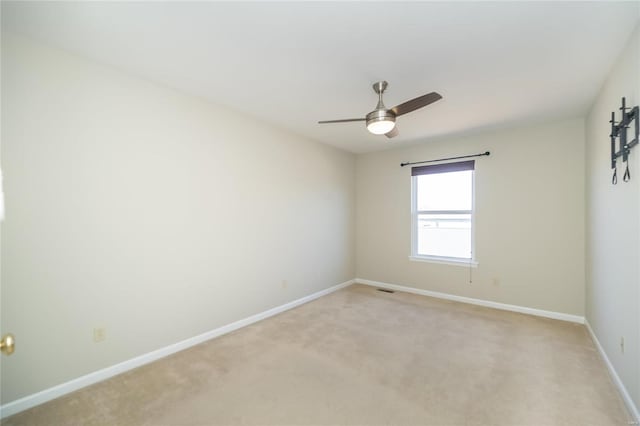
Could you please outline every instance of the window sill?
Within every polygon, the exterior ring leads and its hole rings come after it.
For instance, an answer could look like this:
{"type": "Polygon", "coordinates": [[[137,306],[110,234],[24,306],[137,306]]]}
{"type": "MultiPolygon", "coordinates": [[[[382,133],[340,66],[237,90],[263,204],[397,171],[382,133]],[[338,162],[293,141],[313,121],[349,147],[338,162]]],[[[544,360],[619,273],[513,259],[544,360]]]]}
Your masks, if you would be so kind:
{"type": "Polygon", "coordinates": [[[431,263],[440,264],[444,264],[458,266],[478,268],[478,262],[461,259],[430,256],[409,256],[409,260],[412,261],[431,263]]]}

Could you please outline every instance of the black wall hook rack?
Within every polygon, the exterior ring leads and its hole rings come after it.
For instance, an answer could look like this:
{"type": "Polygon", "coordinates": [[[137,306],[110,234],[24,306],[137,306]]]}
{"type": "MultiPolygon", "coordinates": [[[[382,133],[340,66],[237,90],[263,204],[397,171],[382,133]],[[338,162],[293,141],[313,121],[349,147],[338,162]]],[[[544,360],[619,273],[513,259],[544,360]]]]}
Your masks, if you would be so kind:
{"type": "Polygon", "coordinates": [[[630,175],[628,163],[628,157],[632,148],[638,144],[640,139],[639,132],[640,112],[638,106],[632,107],[626,107],[626,100],[623,96],[621,109],[622,117],[620,122],[616,122],[615,116],[615,112],[612,112],[610,121],[611,125],[610,144],[611,142],[611,168],[615,170],[611,181],[615,185],[617,182],[617,172],[616,163],[618,158],[622,156],[622,161],[627,164],[623,179],[627,183],[630,179],[630,175]],[[627,140],[627,130],[631,125],[632,121],[634,124],[635,138],[630,141],[627,140]],[[615,143],[619,137],[619,144],[615,143]]]}

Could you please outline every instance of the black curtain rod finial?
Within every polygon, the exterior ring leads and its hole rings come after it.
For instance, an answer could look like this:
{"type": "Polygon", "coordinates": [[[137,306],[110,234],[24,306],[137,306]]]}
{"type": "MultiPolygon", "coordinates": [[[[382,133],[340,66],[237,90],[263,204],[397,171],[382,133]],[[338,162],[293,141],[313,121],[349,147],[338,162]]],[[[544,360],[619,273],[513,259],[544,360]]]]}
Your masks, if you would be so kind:
{"type": "Polygon", "coordinates": [[[488,156],[490,155],[490,151],[486,151],[483,153],[475,154],[471,155],[454,157],[437,159],[433,160],[422,161],[414,162],[409,162],[401,163],[400,166],[403,167],[409,165],[426,163],[443,161],[460,159],[476,157],[484,156],[488,156]]]}

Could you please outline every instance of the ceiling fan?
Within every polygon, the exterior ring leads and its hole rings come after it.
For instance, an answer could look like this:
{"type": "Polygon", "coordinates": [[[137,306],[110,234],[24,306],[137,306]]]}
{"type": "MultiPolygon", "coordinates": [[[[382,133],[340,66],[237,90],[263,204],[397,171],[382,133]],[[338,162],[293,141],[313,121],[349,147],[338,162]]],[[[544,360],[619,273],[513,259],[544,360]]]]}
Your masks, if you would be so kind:
{"type": "Polygon", "coordinates": [[[393,138],[399,134],[398,130],[395,124],[396,117],[403,115],[428,105],[442,99],[441,95],[435,92],[428,93],[400,104],[388,110],[385,106],[382,99],[383,94],[388,84],[386,81],[380,81],[373,84],[373,90],[378,94],[379,98],[378,103],[375,110],[367,114],[364,118],[360,118],[320,121],[319,120],[318,124],[339,123],[361,121],[366,121],[366,125],[369,132],[378,135],[383,134],[389,138],[393,138]]]}

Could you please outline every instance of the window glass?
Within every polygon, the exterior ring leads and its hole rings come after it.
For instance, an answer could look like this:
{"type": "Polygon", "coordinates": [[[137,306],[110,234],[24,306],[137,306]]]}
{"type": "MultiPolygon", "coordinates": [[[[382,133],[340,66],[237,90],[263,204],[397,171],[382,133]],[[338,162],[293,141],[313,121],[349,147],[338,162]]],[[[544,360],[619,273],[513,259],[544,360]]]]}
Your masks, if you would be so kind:
{"type": "Polygon", "coordinates": [[[470,258],[472,241],[471,236],[471,214],[419,214],[417,222],[417,251],[419,255],[436,256],[460,258],[470,258]]]}
{"type": "Polygon", "coordinates": [[[417,210],[435,210],[439,211],[448,210],[472,210],[472,184],[473,170],[464,171],[432,174],[421,175],[415,177],[417,181],[417,210]]]}
{"type": "Polygon", "coordinates": [[[474,207],[473,190],[474,170],[450,171],[441,171],[435,168],[428,170],[428,174],[420,174],[412,176],[413,192],[412,214],[413,218],[413,240],[412,255],[417,256],[424,256],[440,258],[457,259],[467,261],[473,259],[473,221],[474,207]]]}

